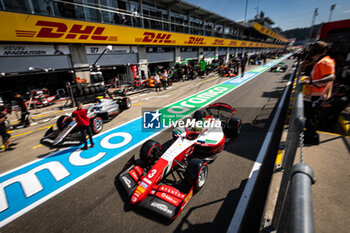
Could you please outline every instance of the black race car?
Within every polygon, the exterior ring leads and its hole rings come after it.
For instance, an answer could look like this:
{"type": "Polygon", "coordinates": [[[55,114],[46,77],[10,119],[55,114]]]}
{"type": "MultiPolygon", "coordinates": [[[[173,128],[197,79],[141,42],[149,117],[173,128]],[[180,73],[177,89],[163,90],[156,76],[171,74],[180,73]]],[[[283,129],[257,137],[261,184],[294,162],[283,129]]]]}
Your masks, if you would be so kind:
{"type": "MultiPolygon", "coordinates": [[[[81,135],[77,127],[77,123],[68,115],[63,115],[57,119],[57,129],[54,130],[52,126],[46,133],[40,141],[41,144],[47,146],[51,148],[58,148],[70,146],[74,146],[82,144],[81,135]]],[[[131,106],[131,100],[126,97],[114,100],[105,98],[99,100],[99,102],[95,104],[88,108],[87,112],[90,122],[93,134],[97,134],[102,131],[103,127],[103,122],[111,120],[115,116],[125,109],[129,109],[131,106]]]]}

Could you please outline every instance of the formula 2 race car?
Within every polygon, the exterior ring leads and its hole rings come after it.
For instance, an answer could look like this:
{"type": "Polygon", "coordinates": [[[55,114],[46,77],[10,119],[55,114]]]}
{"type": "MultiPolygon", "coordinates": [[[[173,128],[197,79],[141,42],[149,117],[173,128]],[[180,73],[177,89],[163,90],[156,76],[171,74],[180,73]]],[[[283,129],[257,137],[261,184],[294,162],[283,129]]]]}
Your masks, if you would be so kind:
{"type": "Polygon", "coordinates": [[[42,107],[47,106],[53,104],[55,99],[56,99],[56,96],[50,96],[48,90],[45,88],[41,89],[35,89],[30,91],[30,100],[26,101],[27,104],[33,108],[36,106],[38,106],[42,107]]]}
{"type": "Polygon", "coordinates": [[[286,71],[288,67],[285,63],[281,62],[282,63],[279,63],[275,65],[270,68],[270,72],[284,72],[286,71]]]}
{"type": "Polygon", "coordinates": [[[219,70],[219,73],[221,77],[233,77],[238,76],[227,66],[221,66],[219,70]]]}
{"type": "MultiPolygon", "coordinates": [[[[51,148],[57,148],[70,146],[74,146],[82,144],[81,135],[76,123],[69,115],[63,115],[57,119],[57,124],[56,122],[57,129],[54,130],[52,126],[46,133],[40,141],[41,144],[47,146],[51,148]]],[[[125,109],[129,109],[131,106],[131,100],[126,97],[114,100],[105,98],[99,99],[98,103],[95,104],[88,108],[87,113],[90,120],[91,128],[93,134],[97,134],[102,131],[103,127],[103,122],[111,120],[115,116],[125,109]]]]}
{"type": "Polygon", "coordinates": [[[213,160],[213,156],[217,156],[224,148],[226,137],[233,137],[240,134],[241,128],[241,119],[232,117],[236,111],[229,105],[222,103],[217,103],[209,106],[206,111],[211,115],[207,116],[205,112],[199,110],[194,113],[193,119],[196,123],[192,126],[184,127],[180,129],[176,128],[173,133],[173,137],[176,139],[170,147],[162,154],[161,144],[153,140],[149,140],[144,143],[140,150],[140,160],[135,160],[134,156],[126,163],[122,171],[117,178],[118,181],[127,194],[131,204],[140,206],[150,210],[168,219],[175,219],[180,213],[191,198],[193,194],[199,191],[204,185],[208,176],[208,162],[213,160]],[[167,184],[168,176],[170,173],[174,175],[175,169],[180,178],[187,180],[182,187],[175,187],[176,183],[167,184]],[[197,127],[200,121],[204,127],[197,127]],[[226,112],[230,116],[224,116],[226,112]]]}

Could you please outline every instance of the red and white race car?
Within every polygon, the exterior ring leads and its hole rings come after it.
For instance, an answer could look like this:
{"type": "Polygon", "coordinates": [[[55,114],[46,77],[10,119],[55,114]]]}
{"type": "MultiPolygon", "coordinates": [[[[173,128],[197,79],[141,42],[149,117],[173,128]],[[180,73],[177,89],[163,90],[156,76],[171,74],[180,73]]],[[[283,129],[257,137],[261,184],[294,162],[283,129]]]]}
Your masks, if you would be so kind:
{"type": "Polygon", "coordinates": [[[30,100],[26,101],[27,104],[32,107],[35,106],[41,106],[39,107],[47,106],[54,103],[54,101],[56,98],[56,96],[50,96],[48,90],[45,88],[41,89],[37,89],[31,90],[31,96],[30,100]]]}
{"type": "Polygon", "coordinates": [[[211,104],[206,110],[210,114],[207,117],[204,111],[199,110],[194,113],[193,118],[196,122],[202,121],[202,127],[192,126],[177,128],[173,131],[174,143],[162,154],[161,144],[153,140],[149,140],[144,143],[140,150],[140,160],[135,160],[134,156],[128,161],[119,175],[118,179],[124,189],[129,196],[131,204],[140,206],[155,212],[169,219],[175,219],[183,209],[193,195],[203,187],[206,181],[208,174],[208,162],[214,160],[224,147],[226,138],[231,138],[240,134],[242,122],[239,118],[232,117],[237,112],[230,105],[222,103],[211,104]],[[185,178],[185,187],[180,190],[171,185],[165,184],[166,177],[175,170],[183,175],[179,177],[185,178]]]}

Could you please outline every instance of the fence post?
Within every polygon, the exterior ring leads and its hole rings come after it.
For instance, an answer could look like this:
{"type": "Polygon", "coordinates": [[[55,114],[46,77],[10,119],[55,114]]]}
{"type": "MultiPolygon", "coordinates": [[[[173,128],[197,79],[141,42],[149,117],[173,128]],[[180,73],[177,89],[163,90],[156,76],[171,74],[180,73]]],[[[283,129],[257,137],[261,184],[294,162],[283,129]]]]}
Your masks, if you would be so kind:
{"type": "Polygon", "coordinates": [[[312,168],[307,165],[303,163],[299,163],[294,166],[292,170],[291,193],[291,205],[290,228],[290,233],[314,233],[314,223],[312,201],[312,196],[311,185],[315,183],[315,180],[312,168]]]}

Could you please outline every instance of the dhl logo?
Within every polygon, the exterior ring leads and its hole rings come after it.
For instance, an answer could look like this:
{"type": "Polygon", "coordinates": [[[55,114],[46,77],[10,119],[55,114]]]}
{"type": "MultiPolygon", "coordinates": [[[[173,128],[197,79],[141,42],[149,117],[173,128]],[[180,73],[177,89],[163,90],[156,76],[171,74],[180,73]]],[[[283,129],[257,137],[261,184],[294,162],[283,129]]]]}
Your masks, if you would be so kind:
{"type": "Polygon", "coordinates": [[[231,41],[229,44],[229,46],[237,46],[237,41],[231,41]]]}
{"type": "Polygon", "coordinates": [[[135,42],[155,43],[159,43],[170,44],[177,42],[174,40],[170,40],[171,34],[165,33],[158,33],[148,32],[144,32],[143,34],[143,38],[135,38],[135,42]]]}
{"type": "Polygon", "coordinates": [[[74,39],[85,40],[89,39],[100,41],[117,41],[119,37],[115,36],[106,36],[102,35],[106,27],[85,26],[80,24],[75,24],[70,28],[64,23],[55,22],[49,21],[38,20],[35,25],[41,27],[38,33],[36,31],[32,31],[16,30],[16,37],[26,37],[47,38],[51,38],[56,39],[64,37],[64,39],[74,39]]]}
{"type": "Polygon", "coordinates": [[[184,42],[186,44],[206,44],[204,41],[204,37],[191,37],[193,36],[189,37],[189,40],[184,42]]]}
{"type": "Polygon", "coordinates": [[[211,44],[214,45],[224,45],[224,40],[222,39],[215,39],[215,41],[211,44]]]}

